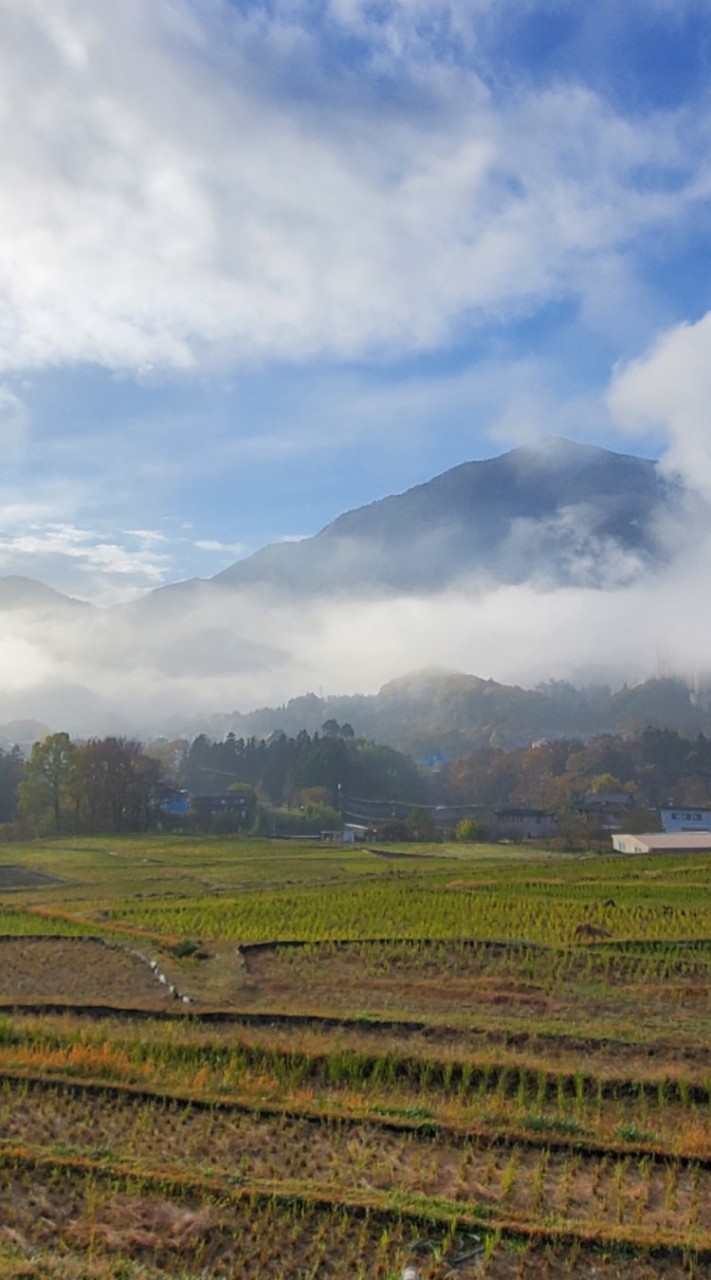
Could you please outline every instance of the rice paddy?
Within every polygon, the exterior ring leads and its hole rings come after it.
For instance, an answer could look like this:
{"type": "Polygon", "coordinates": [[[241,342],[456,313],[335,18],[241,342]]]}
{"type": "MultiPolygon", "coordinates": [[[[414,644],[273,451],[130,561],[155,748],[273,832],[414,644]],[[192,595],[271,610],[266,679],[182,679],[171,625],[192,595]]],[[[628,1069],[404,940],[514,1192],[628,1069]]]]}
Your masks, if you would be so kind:
{"type": "Polygon", "coordinates": [[[190,838],[52,842],[13,848],[13,875],[0,884],[0,1267],[3,1275],[118,1280],[244,1276],[291,1280],[348,1275],[396,1280],[410,1266],[422,1280],[587,1277],[674,1280],[708,1274],[711,1252],[711,859],[699,855],[640,859],[554,855],[511,847],[422,846],[414,859],[383,859],[363,849],[190,838]]]}

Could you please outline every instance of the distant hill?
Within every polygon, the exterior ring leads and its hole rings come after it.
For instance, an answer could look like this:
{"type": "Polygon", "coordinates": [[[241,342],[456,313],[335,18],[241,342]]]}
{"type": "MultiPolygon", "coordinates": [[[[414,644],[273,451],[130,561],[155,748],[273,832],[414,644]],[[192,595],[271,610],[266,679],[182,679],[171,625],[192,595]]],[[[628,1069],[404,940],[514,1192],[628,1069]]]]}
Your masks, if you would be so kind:
{"type": "Polygon", "coordinates": [[[36,580],[17,575],[0,576],[0,610],[10,611],[17,610],[29,610],[36,613],[58,610],[71,610],[78,611],[90,609],[91,606],[72,597],[67,596],[36,580]]]}
{"type": "Polygon", "coordinates": [[[555,438],[531,447],[517,448],[496,458],[465,463],[401,494],[343,514],[311,539],[265,547],[209,580],[221,587],[267,586],[291,593],[434,592],[468,576],[512,584],[536,579],[547,585],[607,586],[624,584],[665,559],[666,549],[658,534],[661,514],[682,517],[682,486],[661,476],[656,462],[555,438]]]}
{"type": "Polygon", "coordinates": [[[390,681],[376,695],[332,696],[321,698],[311,693],[291,700],[282,708],[264,708],[243,715],[237,712],[187,721],[175,719],[168,731],[191,736],[202,731],[217,739],[233,731],[237,737],[265,736],[279,730],[293,736],[304,728],[313,734],[330,718],[351,725],[355,733],[406,752],[422,763],[440,755],[454,760],[477,746],[515,747],[552,737],[590,737],[597,734],[639,730],[649,725],[672,728],[688,733],[711,732],[711,714],[695,704],[684,681],[668,678],[652,680],[614,692],[604,687],[579,690],[564,682],[552,681],[532,691],[458,672],[427,670],[390,681]]]}

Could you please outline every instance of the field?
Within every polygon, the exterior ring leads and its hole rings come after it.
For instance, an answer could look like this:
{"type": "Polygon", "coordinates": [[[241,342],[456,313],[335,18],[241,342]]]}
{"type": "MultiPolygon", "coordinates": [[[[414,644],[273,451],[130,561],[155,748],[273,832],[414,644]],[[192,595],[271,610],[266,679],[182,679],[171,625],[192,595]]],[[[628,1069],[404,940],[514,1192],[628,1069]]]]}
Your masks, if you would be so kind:
{"type": "Polygon", "coordinates": [[[411,1264],[421,1280],[558,1280],[674,1280],[711,1275],[711,857],[638,858],[552,854],[510,846],[421,846],[373,850],[194,837],[58,841],[11,847],[0,873],[0,1271],[3,1276],[94,1280],[376,1278],[394,1280],[411,1264]]]}

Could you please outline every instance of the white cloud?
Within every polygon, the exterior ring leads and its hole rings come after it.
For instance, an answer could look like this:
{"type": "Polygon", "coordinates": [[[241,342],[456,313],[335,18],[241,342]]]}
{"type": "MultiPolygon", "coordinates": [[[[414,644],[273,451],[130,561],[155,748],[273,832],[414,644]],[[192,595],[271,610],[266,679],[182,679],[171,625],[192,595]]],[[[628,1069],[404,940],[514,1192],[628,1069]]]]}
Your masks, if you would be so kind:
{"type": "Polygon", "coordinates": [[[226,543],[211,539],[205,539],[203,540],[197,540],[194,545],[201,550],[213,552],[227,553],[231,555],[238,556],[243,555],[248,549],[246,544],[238,542],[232,543],[226,543]]]}
{"type": "Polygon", "coordinates": [[[664,434],[669,444],[663,461],[666,469],[681,473],[691,485],[711,495],[711,311],[695,324],[681,324],[663,334],[646,354],[617,370],[609,392],[610,411],[629,432],[645,433],[653,429],[664,434]]]}
{"type": "Polygon", "coordinates": [[[445,340],[462,315],[500,316],[577,288],[579,266],[624,244],[642,229],[671,225],[708,192],[707,147],[689,167],[689,122],[674,114],[629,125],[611,115],[590,92],[566,88],[520,95],[496,106],[472,68],[434,52],[433,23],[461,41],[476,33],[460,4],[390,4],[378,20],[363,3],[333,3],[332,20],[356,24],[374,56],[397,57],[400,85],[411,97],[389,104],[376,92],[377,77],[325,76],[319,33],[310,9],[282,5],[273,16],[242,12],[221,0],[197,10],[185,0],[131,0],[99,8],[89,0],[0,0],[1,110],[14,123],[0,138],[3,179],[0,195],[0,364],[6,369],[88,361],[136,373],[149,368],[189,369],[208,359],[306,358],[321,353],[350,356],[427,348],[445,340]],[[641,192],[637,178],[644,163],[675,179],[673,193],[661,181],[641,192]]]}
{"type": "Polygon", "coordinates": [[[0,440],[2,444],[3,465],[6,469],[21,460],[26,452],[28,431],[30,423],[29,412],[23,400],[7,387],[0,386],[0,440]]]}
{"type": "MultiPolygon", "coordinates": [[[[167,553],[155,551],[155,539],[133,536],[131,546],[108,540],[96,531],[57,521],[31,522],[8,530],[12,508],[5,515],[4,532],[0,534],[0,573],[33,577],[51,583],[64,592],[105,605],[132,597],[143,590],[162,585],[172,558],[167,553]]],[[[0,529],[4,525],[0,513],[0,529]]]]}
{"type": "Polygon", "coordinates": [[[135,538],[148,545],[158,542],[167,542],[167,538],[165,534],[159,531],[143,529],[130,529],[123,531],[129,536],[135,538]]]}

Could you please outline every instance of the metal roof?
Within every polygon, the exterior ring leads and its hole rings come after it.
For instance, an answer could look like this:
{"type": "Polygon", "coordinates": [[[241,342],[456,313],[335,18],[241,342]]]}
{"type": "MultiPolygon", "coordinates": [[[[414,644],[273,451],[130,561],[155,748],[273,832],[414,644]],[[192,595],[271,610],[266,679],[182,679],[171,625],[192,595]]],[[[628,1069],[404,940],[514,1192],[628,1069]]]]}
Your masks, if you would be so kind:
{"type": "Polygon", "coordinates": [[[628,833],[620,832],[615,835],[615,839],[625,839],[637,841],[650,850],[667,850],[681,849],[690,850],[697,849],[702,850],[711,849],[711,831],[686,831],[671,833],[628,833]]]}

